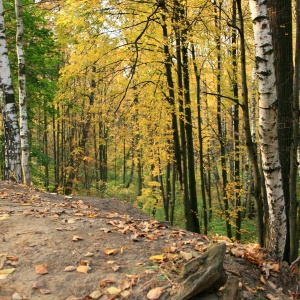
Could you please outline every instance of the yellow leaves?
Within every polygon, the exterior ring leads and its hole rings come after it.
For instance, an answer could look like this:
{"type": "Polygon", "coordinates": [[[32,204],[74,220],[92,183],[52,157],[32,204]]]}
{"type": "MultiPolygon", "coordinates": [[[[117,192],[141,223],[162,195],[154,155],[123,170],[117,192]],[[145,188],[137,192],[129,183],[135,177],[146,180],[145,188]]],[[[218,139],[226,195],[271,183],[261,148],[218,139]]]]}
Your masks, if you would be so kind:
{"type": "Polygon", "coordinates": [[[163,261],[164,259],[164,255],[162,254],[158,254],[160,255],[156,255],[149,257],[149,260],[154,261],[163,261]]]}
{"type": "Polygon", "coordinates": [[[105,249],[104,252],[105,254],[109,256],[109,255],[113,255],[119,252],[118,251],[117,249],[105,249]]]}
{"type": "Polygon", "coordinates": [[[109,287],[107,290],[107,292],[111,295],[116,295],[120,294],[122,290],[118,288],[111,286],[113,287],[109,287]]]}
{"type": "Polygon", "coordinates": [[[10,269],[6,269],[0,270],[0,279],[4,279],[8,277],[7,276],[15,271],[15,268],[8,268],[10,269]]]}

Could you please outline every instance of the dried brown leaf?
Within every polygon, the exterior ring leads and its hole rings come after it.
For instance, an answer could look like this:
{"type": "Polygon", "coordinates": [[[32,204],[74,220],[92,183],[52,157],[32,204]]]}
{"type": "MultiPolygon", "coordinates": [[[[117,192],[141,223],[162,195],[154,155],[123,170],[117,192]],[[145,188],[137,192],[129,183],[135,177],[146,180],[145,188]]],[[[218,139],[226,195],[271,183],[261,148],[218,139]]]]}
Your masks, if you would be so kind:
{"type": "Polygon", "coordinates": [[[48,273],[48,265],[46,264],[43,264],[35,266],[36,273],[39,274],[43,275],[48,273]]]}
{"type": "Polygon", "coordinates": [[[147,293],[147,299],[151,300],[155,300],[159,299],[164,288],[162,287],[157,287],[151,290],[147,293]]]}
{"type": "Polygon", "coordinates": [[[110,284],[115,283],[115,280],[110,278],[106,279],[104,279],[99,282],[99,286],[101,287],[105,287],[110,284]]]}

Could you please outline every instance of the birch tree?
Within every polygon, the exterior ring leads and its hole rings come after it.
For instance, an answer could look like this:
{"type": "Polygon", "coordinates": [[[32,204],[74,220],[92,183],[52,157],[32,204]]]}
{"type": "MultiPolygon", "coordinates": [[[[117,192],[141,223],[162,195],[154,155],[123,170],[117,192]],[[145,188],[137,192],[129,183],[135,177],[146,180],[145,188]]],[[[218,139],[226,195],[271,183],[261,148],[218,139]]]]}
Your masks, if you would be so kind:
{"type": "Polygon", "coordinates": [[[10,68],[10,62],[9,62],[6,37],[3,1],[0,0],[0,85],[2,100],[2,105],[3,123],[5,139],[5,179],[21,182],[22,178],[20,155],[20,136],[15,100],[10,68]]]}
{"type": "Polygon", "coordinates": [[[22,0],[16,0],[15,3],[16,18],[17,24],[16,43],[18,62],[18,70],[19,92],[19,121],[20,131],[21,153],[21,162],[23,178],[23,183],[29,186],[31,182],[30,156],[29,141],[28,120],[27,116],[26,97],[26,86],[25,63],[25,56],[23,46],[24,25],[23,21],[22,10],[22,0]]]}
{"type": "Polygon", "coordinates": [[[259,137],[263,172],[265,180],[269,210],[269,238],[267,245],[279,258],[283,258],[286,240],[287,228],[284,197],[281,166],[279,158],[278,125],[278,101],[277,96],[273,46],[266,1],[262,0],[249,0],[251,15],[253,23],[256,58],[256,69],[258,81],[259,103],[259,137]]]}

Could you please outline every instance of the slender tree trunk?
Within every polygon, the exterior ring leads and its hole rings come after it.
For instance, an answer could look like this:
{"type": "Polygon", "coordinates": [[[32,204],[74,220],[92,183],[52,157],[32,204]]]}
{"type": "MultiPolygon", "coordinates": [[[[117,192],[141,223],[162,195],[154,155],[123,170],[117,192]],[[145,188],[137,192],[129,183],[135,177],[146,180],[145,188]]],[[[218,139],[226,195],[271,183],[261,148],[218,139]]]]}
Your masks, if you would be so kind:
{"type": "MultiPolygon", "coordinates": [[[[232,108],[233,129],[234,149],[234,171],[235,193],[234,197],[235,201],[236,218],[235,222],[236,228],[235,240],[240,241],[241,239],[241,227],[242,223],[241,208],[241,195],[240,191],[241,187],[240,176],[240,156],[239,125],[239,105],[235,104],[232,108]]],[[[233,1],[233,7],[232,18],[234,27],[232,33],[232,55],[233,73],[232,77],[233,93],[234,99],[238,100],[238,82],[237,75],[238,71],[237,56],[237,45],[236,20],[237,14],[236,1],[233,1]]]]}
{"type": "Polygon", "coordinates": [[[164,198],[164,203],[165,219],[166,221],[170,221],[170,213],[171,195],[171,164],[169,161],[166,168],[166,186],[164,198]]]}
{"type": "Polygon", "coordinates": [[[223,128],[222,123],[222,114],[221,91],[221,39],[220,35],[221,27],[220,23],[221,17],[221,9],[222,1],[219,8],[215,8],[215,24],[218,31],[216,39],[216,46],[218,54],[217,55],[217,95],[218,93],[217,100],[217,114],[218,136],[220,144],[221,167],[222,181],[222,193],[224,204],[225,214],[226,230],[228,238],[232,238],[232,233],[230,221],[229,206],[229,202],[228,197],[226,193],[226,187],[228,183],[228,178],[226,162],[226,149],[225,145],[226,135],[223,128]]]}
{"type": "Polygon", "coordinates": [[[239,21],[240,42],[241,64],[242,91],[243,100],[242,111],[243,109],[244,128],[246,143],[247,148],[253,172],[253,192],[256,203],[257,215],[258,243],[263,247],[265,243],[265,232],[264,217],[263,190],[263,186],[261,180],[261,173],[259,167],[257,149],[256,143],[252,139],[250,121],[249,113],[248,92],[246,70],[246,50],[244,32],[244,22],[242,8],[241,4],[241,0],[237,0],[237,5],[239,17],[240,23],[239,21]]]}
{"type": "Polygon", "coordinates": [[[196,78],[196,88],[197,110],[197,121],[198,129],[199,151],[200,169],[201,191],[202,198],[203,214],[203,233],[206,234],[208,233],[208,219],[207,206],[205,183],[205,171],[204,164],[203,143],[204,143],[202,135],[202,128],[201,105],[201,96],[200,77],[200,73],[197,66],[196,61],[195,48],[193,44],[192,45],[192,54],[194,69],[195,76],[196,78]]]}
{"type": "Polygon", "coordinates": [[[5,180],[13,180],[19,183],[23,182],[22,181],[21,159],[20,154],[20,131],[19,129],[15,98],[12,81],[6,41],[5,24],[4,15],[3,0],[0,0],[0,87],[2,94],[2,106],[3,124],[5,139],[5,180]]]}
{"type": "Polygon", "coordinates": [[[45,155],[46,159],[44,162],[45,173],[44,186],[47,192],[49,188],[49,170],[48,151],[48,146],[49,148],[48,141],[48,132],[47,127],[48,123],[47,110],[46,111],[47,102],[48,101],[44,100],[44,108],[43,133],[43,154],[45,155]]]}
{"type": "Polygon", "coordinates": [[[200,233],[200,226],[199,221],[198,206],[196,186],[195,165],[194,153],[193,130],[192,112],[191,107],[189,75],[188,60],[188,52],[186,36],[187,33],[185,29],[182,33],[182,52],[183,62],[182,66],[183,70],[184,95],[185,103],[185,114],[186,118],[185,123],[185,127],[187,146],[188,171],[189,189],[189,195],[191,211],[191,216],[193,224],[192,231],[200,233]]]}
{"type": "Polygon", "coordinates": [[[298,167],[297,154],[298,146],[299,124],[299,99],[300,77],[300,0],[296,0],[296,30],[295,53],[294,86],[293,109],[293,137],[291,146],[290,165],[290,180],[289,185],[290,197],[289,218],[290,228],[289,226],[290,234],[290,250],[289,261],[292,262],[298,257],[299,237],[299,224],[297,224],[297,214],[298,208],[297,193],[296,189],[297,185],[297,173],[298,167]]]}
{"type": "Polygon", "coordinates": [[[31,179],[30,156],[29,138],[28,121],[27,113],[26,92],[26,86],[25,63],[25,55],[23,47],[23,43],[24,27],[22,11],[22,0],[15,0],[15,6],[17,25],[16,41],[18,62],[18,70],[19,92],[19,108],[20,122],[19,120],[20,128],[21,154],[21,162],[23,179],[23,183],[28,186],[31,184],[31,179]]]}
{"type": "Polygon", "coordinates": [[[175,211],[176,197],[176,170],[177,172],[175,161],[172,166],[172,189],[171,187],[172,191],[170,207],[170,218],[171,224],[173,227],[174,223],[174,215],[175,211]]]}
{"type": "Polygon", "coordinates": [[[268,13],[266,2],[259,0],[249,0],[251,15],[253,23],[255,48],[256,48],[256,66],[257,70],[259,93],[259,125],[260,145],[262,157],[262,165],[267,193],[267,197],[269,208],[269,228],[270,238],[268,247],[282,260],[285,248],[287,231],[286,209],[285,204],[281,166],[279,158],[278,123],[278,103],[276,87],[276,80],[274,62],[274,58],[268,13]]]}
{"type": "Polygon", "coordinates": [[[138,150],[137,159],[137,172],[138,176],[137,189],[137,195],[140,196],[142,195],[143,181],[143,173],[142,156],[142,149],[140,149],[138,150]]]}

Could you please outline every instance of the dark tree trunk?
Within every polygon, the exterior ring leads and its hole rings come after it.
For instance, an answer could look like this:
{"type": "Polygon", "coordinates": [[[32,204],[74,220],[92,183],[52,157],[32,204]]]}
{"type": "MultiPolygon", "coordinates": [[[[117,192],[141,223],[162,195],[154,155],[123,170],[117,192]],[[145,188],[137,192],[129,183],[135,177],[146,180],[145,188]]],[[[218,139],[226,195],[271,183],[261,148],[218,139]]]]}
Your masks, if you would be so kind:
{"type": "Polygon", "coordinates": [[[221,46],[220,33],[221,29],[220,25],[221,15],[221,7],[217,7],[219,8],[215,8],[215,24],[218,31],[216,38],[216,48],[218,53],[217,56],[217,115],[218,137],[220,144],[221,167],[222,181],[222,194],[224,203],[226,228],[227,236],[232,239],[232,233],[230,221],[229,206],[229,202],[228,197],[226,194],[226,187],[228,183],[228,178],[226,162],[226,134],[223,128],[222,123],[222,114],[221,91],[221,46]]]}
{"type": "MultiPolygon", "coordinates": [[[[282,172],[284,195],[286,207],[287,219],[288,220],[289,209],[290,205],[289,179],[290,173],[290,157],[293,134],[293,118],[290,117],[293,115],[293,52],[292,29],[292,5],[291,0],[280,0],[274,1],[268,0],[267,2],[273,40],[275,71],[276,75],[278,104],[278,127],[279,149],[280,161],[282,172]]],[[[289,221],[288,223],[286,245],[284,256],[284,260],[289,261],[290,244],[289,225],[289,221]]]]}
{"type": "Polygon", "coordinates": [[[198,129],[199,151],[200,169],[201,191],[202,198],[203,216],[203,233],[206,234],[208,233],[208,217],[207,206],[205,183],[205,173],[204,162],[203,145],[202,128],[201,105],[201,98],[200,77],[200,73],[197,66],[196,62],[195,49],[193,44],[192,46],[192,54],[194,69],[195,76],[196,78],[196,88],[197,110],[197,121],[198,129]]]}

